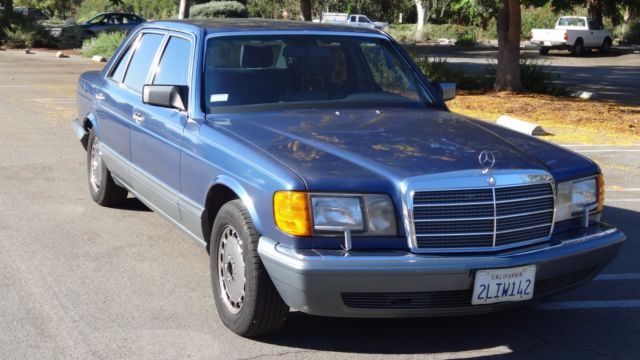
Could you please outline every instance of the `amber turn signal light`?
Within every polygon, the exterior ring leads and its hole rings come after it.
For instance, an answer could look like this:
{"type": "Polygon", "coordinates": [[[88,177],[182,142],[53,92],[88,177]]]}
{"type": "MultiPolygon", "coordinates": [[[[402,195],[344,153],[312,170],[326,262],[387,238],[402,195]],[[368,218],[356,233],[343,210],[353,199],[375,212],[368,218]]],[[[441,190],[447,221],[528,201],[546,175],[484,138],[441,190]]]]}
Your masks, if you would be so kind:
{"type": "Polygon", "coordinates": [[[279,191],[274,194],[274,215],[276,224],[280,230],[287,234],[295,236],[307,236],[311,235],[311,223],[310,219],[308,195],[306,192],[294,191],[279,191]]]}
{"type": "Polygon", "coordinates": [[[602,173],[600,173],[597,178],[598,196],[598,201],[597,212],[601,212],[602,211],[604,206],[605,192],[605,186],[604,177],[602,173]]]}

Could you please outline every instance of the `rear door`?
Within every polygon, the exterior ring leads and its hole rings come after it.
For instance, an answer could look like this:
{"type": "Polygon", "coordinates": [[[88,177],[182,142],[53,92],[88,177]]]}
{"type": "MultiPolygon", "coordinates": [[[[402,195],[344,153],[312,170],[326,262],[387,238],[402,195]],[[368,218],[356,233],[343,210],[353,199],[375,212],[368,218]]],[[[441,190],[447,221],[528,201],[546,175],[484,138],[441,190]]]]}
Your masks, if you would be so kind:
{"type": "MultiPolygon", "coordinates": [[[[132,131],[131,151],[133,165],[142,175],[140,187],[143,197],[152,199],[164,212],[175,220],[179,222],[179,213],[177,207],[177,201],[180,188],[180,157],[183,131],[188,118],[187,112],[145,104],[140,100],[137,104],[133,114],[134,120],[132,131]]],[[[151,67],[152,71],[147,79],[146,84],[165,85],[177,85],[188,86],[194,50],[194,40],[191,36],[175,33],[171,33],[164,41],[162,49],[151,67]]]]}

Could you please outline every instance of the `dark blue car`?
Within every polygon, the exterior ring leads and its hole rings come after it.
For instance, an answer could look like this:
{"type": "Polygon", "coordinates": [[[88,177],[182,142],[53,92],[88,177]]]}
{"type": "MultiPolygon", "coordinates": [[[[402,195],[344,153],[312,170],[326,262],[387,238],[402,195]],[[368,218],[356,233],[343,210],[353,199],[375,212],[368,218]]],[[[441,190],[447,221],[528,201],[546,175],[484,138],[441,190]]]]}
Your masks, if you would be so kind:
{"type": "Polygon", "coordinates": [[[140,24],[146,21],[145,19],[138,15],[127,13],[101,13],[84,22],[77,25],[82,29],[82,31],[89,36],[94,36],[102,32],[114,32],[119,31],[128,33],[140,24]]]}
{"type": "Polygon", "coordinates": [[[279,329],[291,308],[312,314],[343,317],[402,317],[476,314],[502,309],[582,284],[594,276],[617,254],[626,236],[614,227],[600,222],[604,199],[602,172],[594,162],[560,147],[484,122],[449,112],[443,100],[454,96],[449,86],[435,86],[425,78],[402,48],[384,33],[375,30],[298,22],[248,20],[179,22],[148,22],[133,31],[102,71],[82,74],[78,88],[78,117],[73,126],[86,151],[90,194],[99,205],[115,206],[131,194],[181,228],[210,254],[213,292],[220,317],[231,330],[243,336],[259,336],[279,329]]]}

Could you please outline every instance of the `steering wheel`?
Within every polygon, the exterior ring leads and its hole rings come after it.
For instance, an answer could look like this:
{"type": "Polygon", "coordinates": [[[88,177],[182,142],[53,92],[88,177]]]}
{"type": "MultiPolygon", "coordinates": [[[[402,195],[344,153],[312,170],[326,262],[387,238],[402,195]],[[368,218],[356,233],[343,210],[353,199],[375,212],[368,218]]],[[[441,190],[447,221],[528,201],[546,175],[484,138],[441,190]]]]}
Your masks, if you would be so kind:
{"type": "Polygon", "coordinates": [[[363,78],[354,78],[356,79],[351,79],[344,82],[337,86],[334,90],[330,92],[329,97],[329,99],[334,99],[337,94],[341,91],[343,91],[346,87],[351,86],[358,83],[366,83],[370,84],[371,88],[372,89],[379,88],[378,84],[374,81],[369,79],[363,78]]]}

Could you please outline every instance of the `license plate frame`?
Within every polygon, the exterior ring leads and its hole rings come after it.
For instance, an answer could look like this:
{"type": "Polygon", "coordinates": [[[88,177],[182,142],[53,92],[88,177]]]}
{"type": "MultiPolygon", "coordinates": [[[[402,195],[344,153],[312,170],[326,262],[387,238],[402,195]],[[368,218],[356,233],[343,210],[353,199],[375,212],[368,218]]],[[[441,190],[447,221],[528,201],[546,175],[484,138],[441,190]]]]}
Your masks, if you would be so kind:
{"type": "Polygon", "coordinates": [[[527,265],[518,267],[502,269],[487,269],[477,270],[475,274],[474,281],[473,293],[471,301],[472,305],[482,305],[506,302],[524,301],[533,299],[536,274],[536,265],[527,265]]]}

